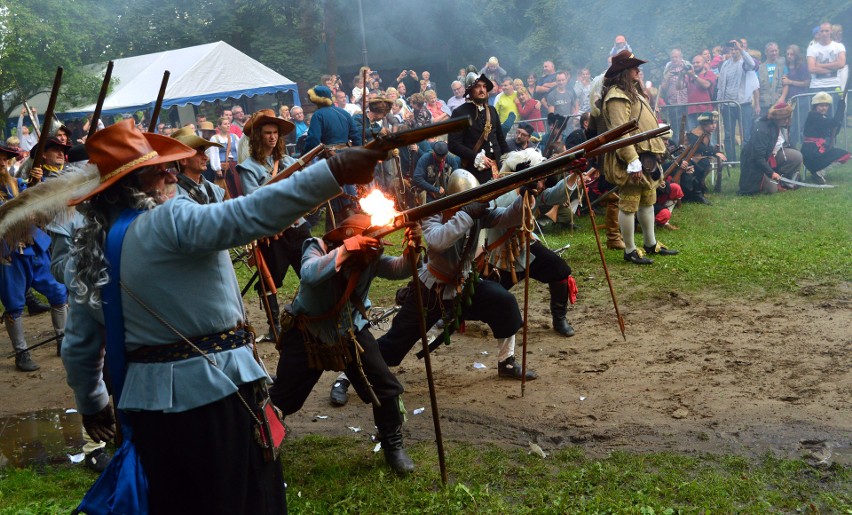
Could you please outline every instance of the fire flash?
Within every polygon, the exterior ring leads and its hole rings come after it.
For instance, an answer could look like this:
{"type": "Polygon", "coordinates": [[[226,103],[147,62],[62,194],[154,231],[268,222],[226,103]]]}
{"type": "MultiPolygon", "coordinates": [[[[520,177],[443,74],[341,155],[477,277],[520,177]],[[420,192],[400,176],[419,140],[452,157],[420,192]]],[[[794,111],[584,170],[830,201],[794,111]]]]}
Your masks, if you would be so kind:
{"type": "Polygon", "coordinates": [[[397,214],[395,209],[393,200],[388,198],[378,189],[374,189],[365,197],[359,200],[360,206],[363,211],[371,216],[371,222],[372,226],[385,226],[392,225],[397,214]]]}

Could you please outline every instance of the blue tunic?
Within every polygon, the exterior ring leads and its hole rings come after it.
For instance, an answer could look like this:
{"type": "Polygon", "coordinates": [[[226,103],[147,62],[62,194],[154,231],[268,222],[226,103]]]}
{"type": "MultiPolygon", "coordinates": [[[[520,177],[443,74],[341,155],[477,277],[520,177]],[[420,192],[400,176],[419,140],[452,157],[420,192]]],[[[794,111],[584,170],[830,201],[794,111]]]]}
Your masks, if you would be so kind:
{"type": "MultiPolygon", "coordinates": [[[[227,249],[246,244],[261,237],[277,233],[318,204],[340,193],[340,188],[324,161],[285,180],[246,196],[220,203],[200,205],[185,197],[178,197],[140,215],[129,227],[122,248],[121,280],[125,285],[187,338],[224,332],[244,323],[244,310],[239,286],[227,249]]],[[[250,348],[243,347],[214,354],[218,367],[211,366],[204,357],[164,363],[129,363],[119,409],[181,412],[217,401],[237,391],[237,386],[266,377],[266,373],[254,359],[250,348]]],[[[92,414],[104,409],[108,400],[102,377],[101,336],[104,312],[99,308],[72,303],[63,354],[69,384],[74,392],[81,413],[92,414]]],[[[132,351],[141,346],[165,345],[181,339],[122,290],[127,350],[132,351]]],[[[65,268],[66,278],[74,265],[65,268]]]]}

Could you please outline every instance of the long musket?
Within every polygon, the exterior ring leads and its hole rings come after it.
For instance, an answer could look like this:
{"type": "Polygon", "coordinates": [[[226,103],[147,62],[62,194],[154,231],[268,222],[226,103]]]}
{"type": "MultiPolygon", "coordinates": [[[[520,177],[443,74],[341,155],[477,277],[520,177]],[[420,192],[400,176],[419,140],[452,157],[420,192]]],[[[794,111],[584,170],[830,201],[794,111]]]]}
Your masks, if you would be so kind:
{"type": "MultiPolygon", "coordinates": [[[[665,179],[677,171],[681,169],[680,166],[683,162],[688,161],[692,158],[700,145],[705,135],[702,135],[685,151],[681,153],[681,155],[672,162],[663,175],[663,181],[665,179]]],[[[677,175],[673,181],[679,183],[680,175],[677,175]]]]}
{"type": "Polygon", "coordinates": [[[88,137],[91,137],[97,130],[99,117],[100,118],[102,109],[108,90],[114,65],[114,61],[110,60],[107,65],[105,74],[93,114],[91,119],[88,133],[88,137]]]}
{"type": "Polygon", "coordinates": [[[308,164],[322,152],[324,147],[321,143],[308,152],[304,154],[292,164],[269,180],[264,186],[278,182],[292,175],[303,168],[308,164]]]}
{"type": "Polygon", "coordinates": [[[54,112],[59,90],[62,82],[63,68],[58,66],[46,111],[44,115],[44,120],[35,153],[33,155],[33,168],[40,167],[42,164],[43,153],[46,146],[47,140],[50,136],[50,126],[53,120],[54,112]]]}
{"type": "Polygon", "coordinates": [[[157,123],[162,106],[166,90],[169,81],[170,73],[167,69],[164,73],[157,99],[153,110],[148,132],[154,133],[157,126],[157,123]]]}
{"type": "Polygon", "coordinates": [[[367,86],[366,80],[367,74],[367,69],[365,68],[362,72],[362,84],[361,107],[362,115],[361,122],[361,126],[362,146],[366,139],[366,126],[369,122],[367,115],[366,108],[367,86]]]}

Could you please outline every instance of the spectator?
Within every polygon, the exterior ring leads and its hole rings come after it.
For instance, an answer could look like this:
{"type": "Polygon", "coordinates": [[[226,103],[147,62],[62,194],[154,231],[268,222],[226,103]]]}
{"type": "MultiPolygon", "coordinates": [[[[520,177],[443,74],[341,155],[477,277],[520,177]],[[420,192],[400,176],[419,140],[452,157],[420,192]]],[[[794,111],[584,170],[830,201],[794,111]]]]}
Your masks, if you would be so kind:
{"type": "Polygon", "coordinates": [[[429,110],[426,106],[426,100],[423,94],[419,93],[416,93],[410,97],[410,100],[413,113],[412,128],[419,128],[428,125],[432,122],[431,114],[429,110]]]}
{"type": "MultiPolygon", "coordinates": [[[[687,94],[687,100],[689,104],[700,102],[708,102],[713,100],[713,94],[716,84],[716,76],[710,69],[703,55],[697,55],[693,58],[692,65],[692,69],[688,70],[686,78],[687,94]]],[[[711,104],[701,104],[688,106],[688,130],[694,130],[698,125],[698,118],[700,113],[714,110],[711,104]]],[[[678,142],[680,145],[684,142],[678,142]]]]}
{"type": "Polygon", "coordinates": [[[810,92],[832,92],[837,100],[836,90],[843,88],[847,85],[840,82],[841,71],[846,65],[846,53],[844,44],[831,40],[831,23],[825,22],[820,25],[814,42],[807,48],[807,62],[809,71],[811,75],[810,92]]]}
{"type": "Polygon", "coordinates": [[[359,75],[354,77],[352,82],[353,86],[351,98],[352,98],[353,103],[360,103],[363,94],[365,95],[363,78],[359,75]]]}
{"type": "Polygon", "coordinates": [[[231,110],[233,118],[230,129],[232,133],[236,134],[238,138],[242,137],[243,132],[243,128],[247,119],[243,110],[242,106],[238,105],[234,105],[231,110]]]}
{"type": "MultiPolygon", "coordinates": [[[[29,152],[38,143],[38,139],[34,132],[31,132],[29,126],[24,125],[24,117],[30,117],[30,114],[28,114],[26,108],[22,108],[19,118],[18,125],[18,129],[17,133],[20,140],[20,148],[25,151],[29,152]]],[[[33,113],[37,119],[31,121],[35,126],[39,125],[37,113],[33,109],[33,113]]]]}
{"type": "Polygon", "coordinates": [[[753,122],[752,96],[753,90],[750,85],[749,75],[754,75],[756,64],[752,57],[742,49],[742,44],[737,40],[730,40],[730,46],[731,58],[725,61],[720,70],[717,85],[717,100],[721,100],[737,102],[739,106],[727,104],[722,104],[723,127],[725,134],[724,142],[726,154],[730,160],[736,161],[736,128],[741,118],[742,124],[743,143],[748,142],[753,122]]]}
{"type": "Polygon", "coordinates": [[[485,75],[495,86],[489,93],[489,102],[493,105],[496,95],[501,92],[500,84],[502,84],[503,79],[509,74],[500,66],[497,58],[493,56],[488,59],[486,64],[479,72],[480,75],[485,75]]]}
{"type": "Polygon", "coordinates": [[[420,85],[417,73],[413,70],[403,70],[396,79],[397,89],[401,97],[405,98],[409,92],[412,94],[419,91],[420,85]],[[401,83],[404,86],[400,86],[401,83]]]}
{"type": "Polygon", "coordinates": [[[546,97],[557,84],[555,65],[552,60],[544,61],[542,66],[543,74],[541,78],[536,81],[534,90],[531,90],[535,99],[540,100],[546,97]]]}
{"type": "Polygon", "coordinates": [[[540,133],[544,133],[544,125],[542,121],[541,106],[541,102],[531,97],[528,90],[525,87],[518,90],[516,104],[519,114],[519,121],[528,121],[532,126],[534,132],[540,133]]]}
{"type": "Polygon", "coordinates": [[[632,49],[629,44],[628,44],[624,35],[617,35],[615,38],[614,45],[611,50],[608,59],[608,64],[611,64],[612,60],[612,57],[616,55],[620,52],[626,49],[632,53],[632,49]]]}
{"type": "Polygon", "coordinates": [[[443,102],[437,98],[437,93],[433,90],[428,90],[423,94],[426,101],[426,106],[430,113],[431,117],[433,123],[444,121],[450,118],[449,114],[449,110],[443,102]]]}
{"type": "Polygon", "coordinates": [[[758,97],[759,101],[755,106],[755,113],[758,117],[762,112],[767,112],[769,108],[779,102],[782,98],[784,86],[781,79],[784,67],[784,61],[780,56],[779,48],[776,42],[770,42],[765,46],[766,56],[765,60],[758,68],[758,78],[759,84],[758,97]]]}
{"type": "Polygon", "coordinates": [[[825,173],[828,169],[837,164],[845,164],[850,158],[850,154],[841,148],[833,147],[834,133],[844,122],[843,116],[833,118],[828,115],[833,101],[832,96],[825,92],[818,92],[812,99],[812,108],[804,125],[804,142],[802,146],[802,154],[805,165],[811,172],[818,183],[826,184],[825,173]]]}
{"type": "Polygon", "coordinates": [[[291,120],[290,107],[285,104],[281,104],[279,108],[279,118],[286,120],[291,120]]]}
{"type": "Polygon", "coordinates": [[[223,116],[218,119],[217,128],[217,134],[210,138],[210,141],[219,145],[217,158],[210,159],[210,163],[211,169],[215,172],[214,181],[220,180],[224,179],[224,174],[235,167],[238,162],[238,138],[230,130],[231,120],[227,117],[223,116]]]}
{"type": "Polygon", "coordinates": [[[576,112],[577,102],[573,89],[568,88],[568,82],[570,78],[570,73],[566,71],[559,71],[556,75],[557,86],[548,93],[547,97],[542,101],[542,105],[545,106],[548,112],[558,114],[567,118],[576,112]]]}
{"type": "Polygon", "coordinates": [[[503,91],[495,101],[494,106],[498,113],[499,119],[501,124],[506,122],[510,114],[514,114],[514,118],[516,121],[519,117],[518,107],[516,106],[517,94],[514,90],[513,80],[508,77],[503,79],[502,85],[503,91]]]}
{"type": "Polygon", "coordinates": [[[359,106],[348,102],[346,93],[342,90],[338,90],[338,91],[334,93],[335,99],[335,105],[343,109],[352,116],[353,116],[361,111],[359,106]]]}
{"type": "Polygon", "coordinates": [[[592,87],[591,80],[591,74],[589,68],[582,68],[574,85],[574,89],[578,104],[578,112],[583,113],[590,112],[591,108],[590,101],[590,96],[592,87]]]}
{"type": "Polygon", "coordinates": [[[296,128],[295,132],[297,140],[307,133],[308,127],[305,117],[303,109],[299,106],[293,106],[290,110],[292,119],[291,121],[295,124],[296,128]]]}
{"type": "Polygon", "coordinates": [[[400,98],[406,100],[407,96],[408,89],[405,83],[406,82],[399,82],[396,89],[398,93],[400,98]]]}
{"type": "Polygon", "coordinates": [[[429,90],[434,90],[435,88],[435,84],[430,81],[431,75],[429,71],[423,71],[421,75],[421,82],[425,81],[426,89],[429,90]]]}
{"type": "Polygon", "coordinates": [[[780,101],[794,104],[794,115],[789,133],[791,145],[796,145],[800,139],[800,129],[803,125],[808,107],[807,99],[796,99],[795,97],[809,92],[810,77],[807,64],[803,57],[800,48],[796,45],[789,45],[786,50],[786,65],[782,81],[784,87],[780,101]]]}
{"type": "Polygon", "coordinates": [[[674,138],[680,139],[681,129],[681,120],[686,111],[682,105],[688,102],[687,84],[686,79],[689,72],[694,73],[693,66],[683,60],[682,51],[678,48],[674,48],[670,53],[671,60],[665,66],[662,82],[660,86],[662,97],[669,107],[666,112],[666,117],[671,127],[674,138]]]}
{"type": "Polygon", "coordinates": [[[457,107],[461,105],[465,102],[464,92],[464,88],[463,83],[457,80],[451,84],[451,89],[453,93],[453,97],[448,100],[446,104],[450,111],[454,111],[457,107]]]}

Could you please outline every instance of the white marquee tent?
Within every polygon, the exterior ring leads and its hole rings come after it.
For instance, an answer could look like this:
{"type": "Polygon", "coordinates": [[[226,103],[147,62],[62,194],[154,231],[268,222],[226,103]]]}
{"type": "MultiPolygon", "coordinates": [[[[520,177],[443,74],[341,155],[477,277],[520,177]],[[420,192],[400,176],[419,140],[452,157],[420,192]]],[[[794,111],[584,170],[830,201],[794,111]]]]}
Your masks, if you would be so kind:
{"type": "MultiPolygon", "coordinates": [[[[223,100],[231,97],[252,96],[291,91],[296,105],[300,105],[297,84],[224,42],[219,42],[115,60],[112,77],[118,80],[112,92],[106,97],[102,110],[104,115],[154,109],[164,73],[168,69],[170,76],[163,102],[163,108],[223,100]]],[[[96,107],[92,104],[70,109],[60,115],[64,118],[89,115],[96,107]]],[[[105,73],[106,63],[96,65],[100,74],[105,73]]]]}

